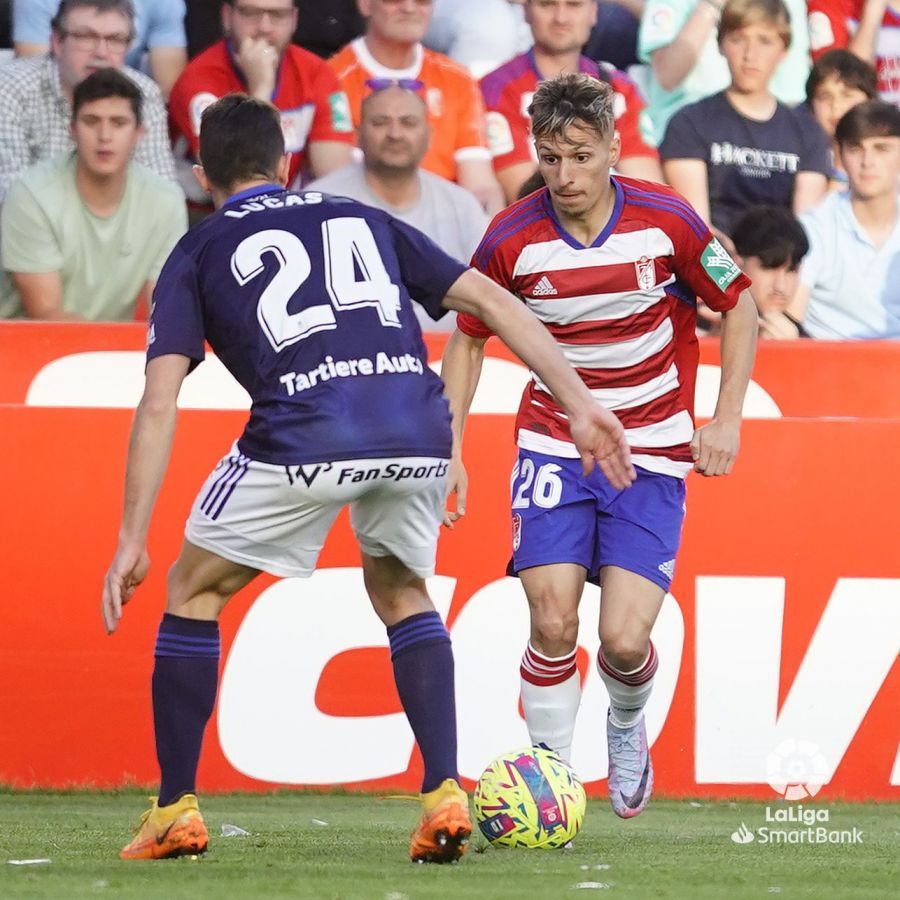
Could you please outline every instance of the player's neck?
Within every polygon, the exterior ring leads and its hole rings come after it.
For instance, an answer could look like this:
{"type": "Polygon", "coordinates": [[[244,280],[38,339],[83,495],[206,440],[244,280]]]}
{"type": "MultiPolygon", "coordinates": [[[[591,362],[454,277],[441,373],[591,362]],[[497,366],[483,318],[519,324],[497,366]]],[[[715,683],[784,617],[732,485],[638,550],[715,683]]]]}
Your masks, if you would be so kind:
{"type": "Polygon", "coordinates": [[[417,170],[371,169],[365,167],[364,176],[368,186],[375,196],[397,210],[402,210],[410,207],[417,203],[421,195],[421,186],[417,170]]]}
{"type": "Polygon", "coordinates": [[[551,53],[535,45],[533,51],[535,64],[540,74],[544,80],[553,79],[564,73],[574,74],[580,71],[581,54],[580,49],[558,53],[551,53]]]}
{"type": "Polygon", "coordinates": [[[264,178],[245,182],[241,182],[231,186],[230,189],[224,190],[218,188],[210,184],[210,195],[213,201],[213,205],[217,210],[227,202],[232,197],[254,188],[272,185],[278,183],[272,178],[264,178]]]}
{"type": "Polygon", "coordinates": [[[127,186],[127,168],[115,173],[99,175],[91,172],[82,164],[80,160],[76,160],[75,177],[76,185],[80,198],[87,208],[96,216],[102,218],[110,217],[117,211],[127,186]]]}
{"type": "Polygon", "coordinates": [[[767,89],[749,92],[740,91],[732,86],[726,90],[726,97],[734,109],[747,118],[760,121],[768,121],[775,113],[777,106],[777,100],[771,92],[767,89]]]}
{"type": "Polygon", "coordinates": [[[616,195],[615,190],[611,182],[607,179],[607,188],[592,208],[583,214],[577,215],[569,215],[559,209],[554,205],[554,210],[560,223],[566,232],[585,247],[590,247],[609,222],[615,205],[616,195]]]}
{"type": "Polygon", "coordinates": [[[386,68],[400,70],[407,69],[415,63],[417,44],[404,43],[392,41],[372,33],[367,33],[363,39],[366,47],[373,58],[380,64],[386,68]]]}

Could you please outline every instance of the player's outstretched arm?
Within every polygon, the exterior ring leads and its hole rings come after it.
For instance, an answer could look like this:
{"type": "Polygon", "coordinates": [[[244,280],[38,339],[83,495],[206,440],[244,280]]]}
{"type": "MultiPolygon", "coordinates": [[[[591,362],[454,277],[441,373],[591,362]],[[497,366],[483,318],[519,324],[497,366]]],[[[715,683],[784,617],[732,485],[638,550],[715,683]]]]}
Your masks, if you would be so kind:
{"type": "Polygon", "coordinates": [[[443,355],[441,376],[443,380],[452,418],[453,443],[448,482],[448,495],[443,524],[452,530],[454,522],[465,515],[467,496],[467,475],[462,458],[462,447],[465,424],[480,377],[484,356],[485,338],[472,337],[457,329],[450,337],[443,355]],[[454,493],[456,497],[455,509],[450,509],[449,498],[454,493]]]}
{"type": "Polygon", "coordinates": [[[518,299],[481,273],[471,269],[463,273],[451,287],[444,301],[444,306],[476,315],[527,365],[538,374],[568,415],[572,438],[581,455],[585,474],[589,473],[596,462],[613,486],[619,488],[628,487],[636,478],[623,428],[616,417],[597,403],[565,358],[550,334],[518,299]]]}
{"type": "Polygon", "coordinates": [[[755,304],[748,290],[743,290],[735,307],[723,314],[721,341],[721,361],[722,375],[714,416],[708,424],[696,430],[691,445],[695,470],[706,476],[726,475],[731,472],[739,447],[743,402],[752,371],[755,356],[758,328],[758,318],[755,304]]]}
{"type": "Polygon", "coordinates": [[[126,470],[124,507],[116,553],[104,580],[102,603],[102,616],[107,633],[113,634],[122,615],[122,608],[146,576],[149,566],[149,558],[146,551],[146,538],[155,501],[167,466],[176,424],[178,393],[189,366],[188,357],[171,354],[151,359],[147,365],[145,388],[132,425],[126,470]]]}

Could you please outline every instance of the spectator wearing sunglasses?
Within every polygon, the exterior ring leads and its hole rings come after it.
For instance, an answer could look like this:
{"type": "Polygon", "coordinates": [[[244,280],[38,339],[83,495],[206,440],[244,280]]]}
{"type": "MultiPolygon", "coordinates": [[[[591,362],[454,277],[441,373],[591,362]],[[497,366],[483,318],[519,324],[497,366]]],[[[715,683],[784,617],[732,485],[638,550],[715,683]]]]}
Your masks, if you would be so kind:
{"type": "Polygon", "coordinates": [[[4,199],[12,183],[28,168],[40,160],[69,152],[75,147],[70,132],[74,88],[94,71],[105,68],[119,68],[137,85],[142,95],[144,135],[137,143],[134,159],[164,177],[174,180],[174,165],[167,132],[165,109],[159,87],[147,76],[125,65],[126,53],[134,36],[134,16],[132,3],[127,0],[63,0],[51,24],[50,54],[15,60],[0,69],[0,202],[4,199]]]}
{"type": "Polygon", "coordinates": [[[367,19],[366,33],[349,44],[329,61],[349,99],[354,125],[359,126],[362,102],[367,93],[366,83],[375,79],[414,80],[423,82],[432,141],[422,163],[423,169],[457,183],[471,191],[489,212],[498,211],[504,204],[503,193],[494,174],[485,134],[484,110],[478,85],[463,67],[445,56],[424,47],[422,41],[432,17],[432,0],[358,0],[359,9],[367,19]]]}
{"type": "MultiPolygon", "coordinates": [[[[430,132],[422,83],[414,80],[372,79],[367,84],[368,95],[361,104],[358,140],[363,158],[314,182],[308,188],[347,197],[381,209],[430,237],[444,252],[462,262],[468,262],[487,226],[487,216],[473,195],[458,185],[419,168],[428,149],[430,132]]],[[[450,313],[438,322],[416,309],[422,330],[452,331],[455,327],[455,313],[450,313]]]]}
{"type": "Polygon", "coordinates": [[[353,142],[353,130],[346,97],[328,65],[312,53],[289,43],[297,25],[298,15],[294,0],[227,0],[222,9],[223,38],[192,60],[174,86],[170,99],[170,113],[174,133],[186,141],[191,156],[196,159],[199,147],[200,122],[203,111],[220,97],[233,92],[244,92],[257,99],[270,102],[280,111],[287,152],[291,154],[290,183],[295,186],[309,177],[319,177],[350,162],[353,142]]]}

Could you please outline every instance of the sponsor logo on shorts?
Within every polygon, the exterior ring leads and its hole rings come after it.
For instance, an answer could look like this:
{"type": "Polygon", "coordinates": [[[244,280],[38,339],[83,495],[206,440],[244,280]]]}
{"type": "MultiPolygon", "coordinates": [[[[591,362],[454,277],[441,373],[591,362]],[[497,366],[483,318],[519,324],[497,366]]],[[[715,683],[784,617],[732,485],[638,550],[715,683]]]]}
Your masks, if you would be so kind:
{"type": "Polygon", "coordinates": [[[314,464],[300,465],[293,468],[285,466],[285,470],[290,484],[293,485],[297,479],[301,479],[305,483],[307,487],[311,487],[313,483],[321,472],[329,472],[334,466],[330,463],[325,464],[314,464]]]}
{"type": "Polygon", "coordinates": [[[658,566],[658,570],[667,578],[671,580],[673,578],[675,561],[674,559],[666,561],[658,566]]]}
{"type": "Polygon", "coordinates": [[[723,290],[729,286],[740,274],[740,270],[717,239],[713,236],[701,255],[701,263],[707,274],[718,287],[723,290]]]}
{"type": "Polygon", "coordinates": [[[519,549],[521,541],[522,520],[520,514],[514,514],[512,518],[512,542],[513,550],[516,551],[519,549]]]}
{"type": "Polygon", "coordinates": [[[449,463],[445,459],[430,464],[415,466],[392,462],[384,465],[346,466],[339,470],[337,484],[352,483],[376,480],[389,480],[397,482],[408,480],[420,480],[440,478],[447,474],[449,463]]]}

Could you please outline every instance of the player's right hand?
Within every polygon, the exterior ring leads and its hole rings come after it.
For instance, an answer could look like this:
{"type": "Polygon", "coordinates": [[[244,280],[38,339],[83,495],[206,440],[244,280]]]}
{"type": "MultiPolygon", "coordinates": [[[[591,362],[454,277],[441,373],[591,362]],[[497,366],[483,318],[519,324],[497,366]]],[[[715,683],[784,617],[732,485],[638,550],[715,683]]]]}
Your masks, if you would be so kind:
{"type": "Polygon", "coordinates": [[[622,424],[615,415],[597,404],[592,404],[587,415],[583,417],[570,417],[570,430],[573,440],[581,456],[584,474],[588,476],[596,463],[612,486],[617,489],[629,488],[637,476],[631,461],[631,455],[622,424]]]}
{"type": "Polygon", "coordinates": [[[447,487],[447,500],[443,522],[444,526],[452,530],[455,522],[464,516],[465,512],[468,484],[467,473],[461,459],[452,458],[449,463],[447,487]],[[456,494],[455,510],[450,509],[449,499],[452,494],[456,494]]]}
{"type": "Polygon", "coordinates": [[[113,634],[122,615],[122,608],[130,599],[137,587],[145,578],[149,569],[150,561],[145,547],[120,546],[106,575],[104,581],[101,612],[107,634],[113,634]]]}

